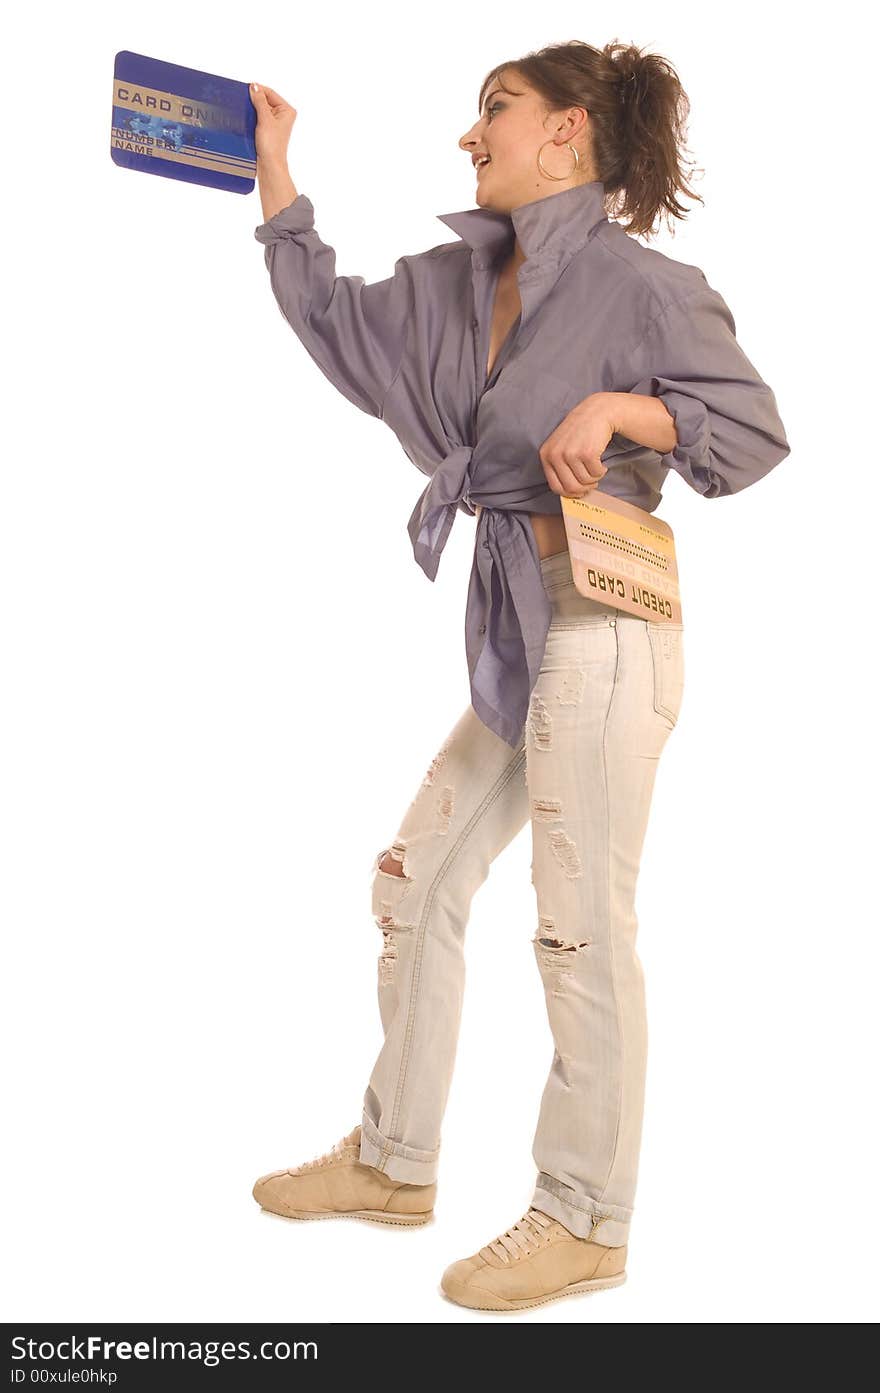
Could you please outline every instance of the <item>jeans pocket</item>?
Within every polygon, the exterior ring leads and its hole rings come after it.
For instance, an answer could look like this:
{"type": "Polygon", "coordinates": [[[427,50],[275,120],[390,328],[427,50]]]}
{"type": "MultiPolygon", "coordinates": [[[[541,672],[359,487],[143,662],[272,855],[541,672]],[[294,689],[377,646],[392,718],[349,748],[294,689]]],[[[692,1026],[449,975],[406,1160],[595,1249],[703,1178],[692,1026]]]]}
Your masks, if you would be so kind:
{"type": "Polygon", "coordinates": [[[683,640],[683,623],[666,624],[647,621],[646,627],[650,643],[653,667],[653,703],[655,711],[673,726],[677,723],[682,701],[684,676],[683,640]]]}
{"type": "Polygon", "coordinates": [[[579,627],[607,627],[617,616],[617,611],[607,604],[581,594],[570,577],[553,581],[545,579],[545,590],[551,605],[550,627],[554,630],[579,627]]]}

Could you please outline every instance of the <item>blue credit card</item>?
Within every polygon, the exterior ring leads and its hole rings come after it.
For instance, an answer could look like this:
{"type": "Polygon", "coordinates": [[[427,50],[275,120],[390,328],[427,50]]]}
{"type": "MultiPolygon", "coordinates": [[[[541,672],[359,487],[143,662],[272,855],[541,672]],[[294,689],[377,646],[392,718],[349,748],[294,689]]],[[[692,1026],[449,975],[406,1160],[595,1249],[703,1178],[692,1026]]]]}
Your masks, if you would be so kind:
{"type": "Polygon", "coordinates": [[[111,138],[111,158],[119,166],[240,193],[252,192],[256,180],[255,113],[247,82],[241,82],[127,51],[115,54],[111,138]]]}

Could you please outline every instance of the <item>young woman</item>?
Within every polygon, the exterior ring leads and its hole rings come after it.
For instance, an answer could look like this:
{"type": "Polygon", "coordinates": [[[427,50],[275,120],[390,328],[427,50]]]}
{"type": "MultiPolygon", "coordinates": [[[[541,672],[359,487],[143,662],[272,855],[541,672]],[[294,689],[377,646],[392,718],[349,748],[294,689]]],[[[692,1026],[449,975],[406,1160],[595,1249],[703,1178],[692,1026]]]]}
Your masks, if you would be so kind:
{"type": "Polygon", "coordinates": [[[428,482],[408,523],[416,559],[432,580],[457,510],[478,518],[465,624],[471,701],[431,764],[389,847],[374,861],[372,907],[382,934],[377,986],[385,1040],[367,1085],[359,1124],[322,1157],[260,1177],[252,1192],[262,1207],[295,1218],[345,1214],[408,1226],[428,1221],[434,1206],[441,1127],[456,1051],[464,976],[463,946],[470,903],[498,853],[530,822],[537,915],[534,946],[556,1048],[532,1148],[538,1174],[529,1210],[509,1229],[445,1271],[441,1287],[453,1300],[474,1308],[509,1309],[623,1283],[641,1140],[646,1054],[645,990],[636,945],[635,890],[657,762],[679,713],[683,687],[683,626],[652,621],[580,595],[573,581],[559,497],[602,490],[654,511],[670,468],[707,499],[731,494],[763,477],[790,452],[773,394],[737,343],[732,312],[701,271],[637,242],[662,212],[682,216],[681,136],[689,102],[669,61],[627,44],[551,46],[493,69],[480,90],[479,118],[458,144],[475,166],[478,207],[440,218],[459,238],[397,261],[392,277],[374,284],[335,275],[335,254],[314,229],[313,206],[292,184],[285,153],[297,112],[269,88],[252,88],[263,224],[256,228],[280,309],[320,369],[352,403],[385,421],[428,482]]]}

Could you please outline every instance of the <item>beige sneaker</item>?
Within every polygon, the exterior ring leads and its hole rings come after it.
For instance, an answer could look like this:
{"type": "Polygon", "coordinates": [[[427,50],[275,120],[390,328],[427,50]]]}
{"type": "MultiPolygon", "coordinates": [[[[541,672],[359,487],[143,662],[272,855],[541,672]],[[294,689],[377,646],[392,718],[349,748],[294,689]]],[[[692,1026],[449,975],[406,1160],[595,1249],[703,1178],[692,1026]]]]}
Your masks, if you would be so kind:
{"type": "Polygon", "coordinates": [[[355,1217],[389,1224],[413,1226],[426,1223],[432,1218],[437,1182],[426,1185],[403,1183],[359,1161],[361,1128],[359,1124],[327,1153],[297,1167],[275,1171],[259,1178],[253,1188],[253,1195],[262,1208],[285,1217],[299,1219],[316,1219],[334,1217],[355,1217]]]}
{"type": "Polygon", "coordinates": [[[526,1214],[508,1230],[470,1257],[453,1263],[444,1271],[440,1287],[454,1302],[472,1308],[494,1310],[513,1310],[542,1304],[570,1294],[589,1292],[619,1285],[625,1281],[626,1246],[610,1247],[574,1235],[560,1223],[531,1206],[526,1214]]]}

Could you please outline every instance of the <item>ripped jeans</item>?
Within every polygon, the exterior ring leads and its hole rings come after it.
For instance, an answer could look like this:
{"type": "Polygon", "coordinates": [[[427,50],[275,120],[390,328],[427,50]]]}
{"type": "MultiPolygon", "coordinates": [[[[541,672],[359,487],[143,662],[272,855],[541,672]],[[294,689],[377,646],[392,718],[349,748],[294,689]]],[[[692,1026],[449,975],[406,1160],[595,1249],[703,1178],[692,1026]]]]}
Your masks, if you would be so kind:
{"type": "Polygon", "coordinates": [[[584,597],[575,589],[567,550],[542,559],[541,569],[554,614],[520,746],[515,750],[482,723],[469,705],[435,756],[389,847],[373,863],[373,911],[382,934],[377,993],[385,1038],[363,1099],[360,1160],[401,1181],[426,1185],[437,1178],[441,1125],[454,1067],[464,986],[464,942],[471,901],[496,857],[530,820],[537,924],[532,938],[554,1043],[552,1064],[542,1097],[532,1153],[538,1173],[531,1204],[560,1221],[573,1233],[614,1247],[627,1242],[635,1194],[643,1115],[647,1038],[643,974],[636,948],[635,889],[658,760],[678,717],[683,690],[682,625],[657,624],[584,597]],[[402,864],[402,877],[379,867],[387,852],[402,864]]]}

